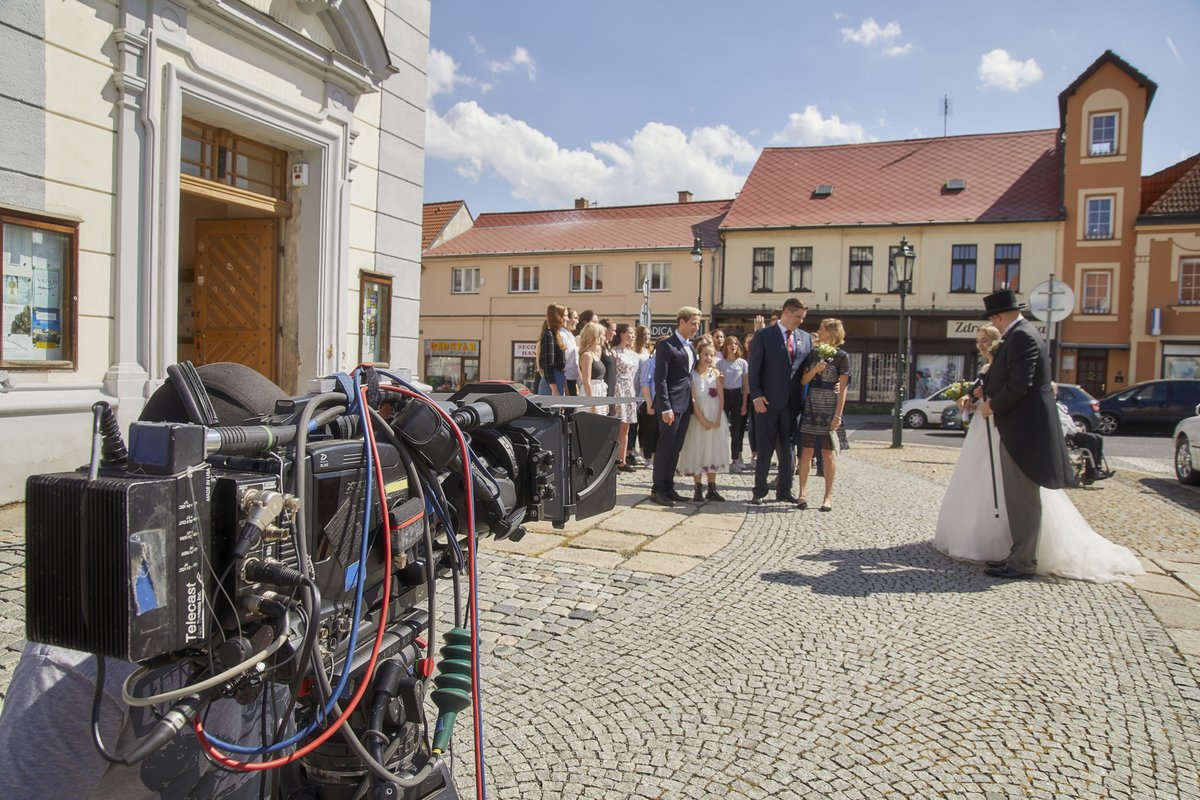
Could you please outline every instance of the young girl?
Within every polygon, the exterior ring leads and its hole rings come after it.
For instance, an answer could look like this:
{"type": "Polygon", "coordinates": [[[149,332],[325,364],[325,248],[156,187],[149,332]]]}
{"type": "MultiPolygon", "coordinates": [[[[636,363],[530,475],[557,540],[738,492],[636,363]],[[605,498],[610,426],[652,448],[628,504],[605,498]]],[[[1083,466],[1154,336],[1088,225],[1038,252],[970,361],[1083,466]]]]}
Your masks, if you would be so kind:
{"type": "Polygon", "coordinates": [[[694,501],[699,502],[705,499],[722,502],[726,499],[717,492],[716,475],[718,471],[728,466],[730,457],[730,443],[728,422],[723,412],[723,378],[715,367],[716,351],[710,341],[697,346],[697,358],[691,378],[691,387],[693,403],[693,417],[688,426],[678,460],[678,471],[694,477],[694,501]],[[707,475],[707,494],[702,490],[701,475],[707,475]]]}

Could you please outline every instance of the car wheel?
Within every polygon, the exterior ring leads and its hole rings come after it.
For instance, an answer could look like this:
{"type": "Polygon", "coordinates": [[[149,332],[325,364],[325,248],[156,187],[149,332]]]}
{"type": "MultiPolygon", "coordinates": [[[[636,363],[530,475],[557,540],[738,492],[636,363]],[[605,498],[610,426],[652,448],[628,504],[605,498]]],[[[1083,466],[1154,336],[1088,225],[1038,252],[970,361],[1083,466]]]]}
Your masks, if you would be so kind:
{"type": "Polygon", "coordinates": [[[1108,435],[1115,433],[1119,427],[1119,420],[1114,414],[1103,412],[1099,416],[1099,422],[1098,429],[1101,434],[1108,435]]]}
{"type": "Polygon", "coordinates": [[[1197,471],[1192,459],[1190,443],[1186,435],[1180,435],[1176,441],[1174,462],[1176,475],[1180,482],[1189,485],[1200,485],[1200,472],[1197,471]]]}
{"type": "Polygon", "coordinates": [[[927,423],[927,419],[923,412],[915,410],[909,412],[904,419],[906,425],[911,428],[918,429],[925,427],[927,423]]]}

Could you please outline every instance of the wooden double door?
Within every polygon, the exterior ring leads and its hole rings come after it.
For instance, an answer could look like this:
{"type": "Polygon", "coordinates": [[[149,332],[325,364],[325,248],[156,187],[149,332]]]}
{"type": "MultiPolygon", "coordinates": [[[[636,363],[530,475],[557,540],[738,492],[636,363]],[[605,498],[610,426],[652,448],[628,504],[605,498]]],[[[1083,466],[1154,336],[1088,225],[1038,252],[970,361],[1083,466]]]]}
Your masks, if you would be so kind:
{"type": "Polygon", "coordinates": [[[195,350],[197,363],[236,362],[252,368],[272,380],[276,380],[276,308],[277,300],[276,219],[196,220],[195,295],[195,350]]]}

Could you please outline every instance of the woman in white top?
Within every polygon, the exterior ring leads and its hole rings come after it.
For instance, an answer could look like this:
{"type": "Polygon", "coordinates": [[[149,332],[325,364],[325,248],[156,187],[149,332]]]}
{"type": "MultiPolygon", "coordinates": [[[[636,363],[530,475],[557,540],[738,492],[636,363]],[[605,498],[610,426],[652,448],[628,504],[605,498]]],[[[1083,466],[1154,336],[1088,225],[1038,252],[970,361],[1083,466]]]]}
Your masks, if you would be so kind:
{"type": "MultiPolygon", "coordinates": [[[[724,336],[724,341],[716,367],[724,377],[724,412],[728,421],[731,440],[731,457],[730,472],[745,472],[746,468],[741,459],[749,403],[747,374],[748,364],[744,357],[739,340],[735,335],[724,336]]],[[[714,331],[714,345],[716,336],[714,331]]]]}
{"type": "Polygon", "coordinates": [[[579,377],[578,358],[578,343],[574,331],[579,319],[578,312],[572,308],[568,308],[561,334],[565,347],[564,355],[565,359],[564,376],[568,395],[578,395],[578,390],[577,386],[579,377]]]}
{"type": "MultiPolygon", "coordinates": [[[[584,324],[579,337],[579,355],[578,364],[580,376],[578,385],[580,397],[604,398],[608,396],[605,368],[601,360],[602,352],[602,339],[606,334],[605,328],[597,322],[589,322],[584,324]]],[[[606,415],[608,415],[608,405],[599,405],[583,409],[606,415]]]]}
{"type": "MultiPolygon", "coordinates": [[[[988,561],[1005,559],[1012,546],[1002,486],[999,432],[989,419],[975,418],[971,423],[939,512],[934,541],[935,548],[953,557],[971,560],[988,561]],[[992,450],[989,461],[989,438],[992,450]]],[[[1109,541],[1091,528],[1064,491],[1041,488],[1042,518],[1037,554],[1037,573],[1101,582],[1121,579],[1144,571],[1136,556],[1126,548],[1109,541]]],[[[986,324],[977,334],[977,348],[987,362],[980,370],[983,376],[991,365],[994,344],[1000,341],[1000,330],[986,324]]],[[[972,408],[971,395],[959,402],[966,410],[972,408]]]]}

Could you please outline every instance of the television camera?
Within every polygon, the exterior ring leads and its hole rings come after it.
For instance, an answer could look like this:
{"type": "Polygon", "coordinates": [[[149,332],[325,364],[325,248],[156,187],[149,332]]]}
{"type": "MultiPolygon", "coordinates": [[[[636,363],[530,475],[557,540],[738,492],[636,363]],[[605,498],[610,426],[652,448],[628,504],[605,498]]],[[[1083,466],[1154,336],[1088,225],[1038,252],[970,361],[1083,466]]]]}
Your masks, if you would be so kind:
{"type": "Polygon", "coordinates": [[[290,397],[250,369],[234,364],[192,365],[176,364],[124,441],[111,408],[96,404],[91,464],[77,472],[31,476],[26,487],[28,639],[96,654],[101,683],[105,657],[141,664],[122,689],[126,703],[160,709],[159,724],[125,753],[111,753],[92,722],[97,749],[109,761],[134,765],[190,726],[208,758],[228,770],[278,770],[281,798],[457,798],[447,759],[455,716],[470,706],[475,716],[477,783],[482,783],[474,543],[480,534],[518,540],[532,520],[562,524],[611,509],[615,503],[616,419],[567,407],[543,408],[519,384],[471,383],[446,400],[436,401],[394,376],[368,368],[319,380],[307,396],[290,397]],[[225,742],[203,727],[204,709],[219,697],[262,706],[264,742],[225,742]],[[188,676],[173,690],[139,696],[136,677],[183,665],[188,676]],[[437,654],[438,590],[451,589],[453,624],[437,654]],[[438,712],[431,742],[428,735],[426,694],[438,712]],[[281,689],[288,703],[282,711],[266,700],[281,689]]]}

